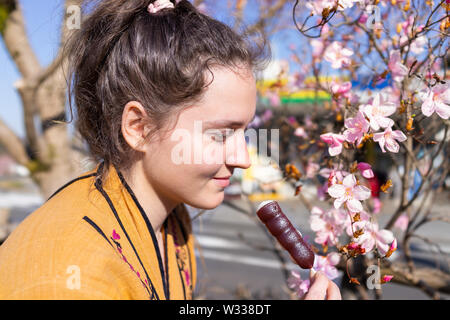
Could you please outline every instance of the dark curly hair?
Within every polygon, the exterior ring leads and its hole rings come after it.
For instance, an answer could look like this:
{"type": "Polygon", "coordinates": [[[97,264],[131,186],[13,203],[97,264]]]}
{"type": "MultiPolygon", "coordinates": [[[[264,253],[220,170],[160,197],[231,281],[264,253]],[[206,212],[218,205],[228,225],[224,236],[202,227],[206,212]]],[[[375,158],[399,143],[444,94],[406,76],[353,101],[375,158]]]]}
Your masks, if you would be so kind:
{"type": "Polygon", "coordinates": [[[70,72],[68,76],[69,94],[69,102],[71,109],[74,101],[77,116],[76,127],[88,145],[90,153],[96,162],[103,160],[107,169],[110,163],[119,168],[126,168],[130,163],[132,151],[123,138],[121,131],[121,121],[124,106],[130,101],[138,101],[144,106],[154,130],[164,129],[173,115],[177,115],[187,104],[200,100],[208,85],[205,75],[215,65],[235,70],[242,65],[256,72],[263,70],[269,61],[271,53],[267,40],[259,35],[258,41],[250,40],[251,36],[243,32],[239,34],[223,23],[201,13],[188,1],[172,1],[175,7],[164,9],[155,14],[150,14],[147,9],[152,0],[103,0],[101,1],[84,1],[83,11],[90,11],[82,22],[81,29],[74,33],[66,47],[70,72]]]}

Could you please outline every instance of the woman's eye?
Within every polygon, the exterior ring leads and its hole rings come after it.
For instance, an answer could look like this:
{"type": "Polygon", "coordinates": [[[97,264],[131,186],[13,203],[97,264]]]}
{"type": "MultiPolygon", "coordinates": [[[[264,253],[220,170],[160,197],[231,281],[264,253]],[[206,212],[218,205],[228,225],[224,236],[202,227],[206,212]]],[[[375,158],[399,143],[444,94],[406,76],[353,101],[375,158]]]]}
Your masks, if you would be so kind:
{"type": "Polygon", "coordinates": [[[234,130],[227,130],[225,131],[217,131],[212,133],[211,136],[212,140],[216,142],[225,142],[227,138],[231,136],[233,134],[234,130]]]}

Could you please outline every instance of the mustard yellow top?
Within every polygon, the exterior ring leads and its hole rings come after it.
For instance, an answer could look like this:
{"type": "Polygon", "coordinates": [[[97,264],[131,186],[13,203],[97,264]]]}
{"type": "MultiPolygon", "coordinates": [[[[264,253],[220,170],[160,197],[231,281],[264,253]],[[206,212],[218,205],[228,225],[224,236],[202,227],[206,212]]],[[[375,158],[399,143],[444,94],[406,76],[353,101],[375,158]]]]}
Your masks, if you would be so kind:
{"type": "Polygon", "coordinates": [[[191,299],[196,280],[196,266],[190,218],[184,204],[177,207],[169,216],[162,228],[165,251],[165,270],[154,231],[145,213],[121,174],[111,166],[108,174],[103,183],[97,178],[97,170],[85,174],[70,182],[57,191],[44,205],[30,215],[17,227],[0,248],[0,299],[180,299],[191,299]]]}

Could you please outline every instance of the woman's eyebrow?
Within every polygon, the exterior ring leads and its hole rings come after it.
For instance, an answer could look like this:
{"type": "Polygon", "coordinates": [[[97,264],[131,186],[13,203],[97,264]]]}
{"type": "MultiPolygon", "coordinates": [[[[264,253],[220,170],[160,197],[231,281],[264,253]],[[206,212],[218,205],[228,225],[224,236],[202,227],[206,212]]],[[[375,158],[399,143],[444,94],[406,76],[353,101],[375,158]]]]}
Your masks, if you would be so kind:
{"type": "Polygon", "coordinates": [[[205,121],[204,123],[204,127],[209,128],[217,128],[236,127],[240,127],[245,125],[245,122],[228,120],[216,120],[214,121],[205,121]]]}

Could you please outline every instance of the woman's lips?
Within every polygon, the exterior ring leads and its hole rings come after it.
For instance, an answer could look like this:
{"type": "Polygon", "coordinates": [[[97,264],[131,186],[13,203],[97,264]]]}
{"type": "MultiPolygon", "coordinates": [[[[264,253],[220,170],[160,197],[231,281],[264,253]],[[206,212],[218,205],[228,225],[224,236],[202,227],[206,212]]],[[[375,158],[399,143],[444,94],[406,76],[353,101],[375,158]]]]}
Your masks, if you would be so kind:
{"type": "Polygon", "coordinates": [[[213,178],[219,186],[224,188],[228,186],[230,183],[230,179],[228,178],[213,178]]]}

